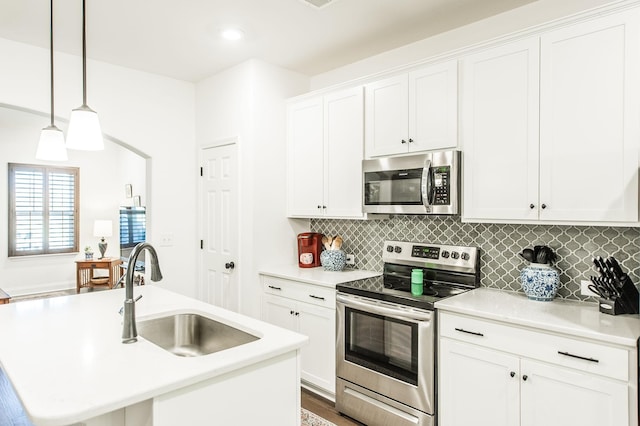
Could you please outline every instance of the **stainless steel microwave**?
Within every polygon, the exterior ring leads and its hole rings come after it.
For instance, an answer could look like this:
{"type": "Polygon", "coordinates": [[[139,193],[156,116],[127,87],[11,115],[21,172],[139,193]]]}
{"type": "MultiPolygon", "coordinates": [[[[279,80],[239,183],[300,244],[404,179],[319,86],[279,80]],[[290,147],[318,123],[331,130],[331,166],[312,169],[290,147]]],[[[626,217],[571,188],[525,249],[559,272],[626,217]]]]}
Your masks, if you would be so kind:
{"type": "Polygon", "coordinates": [[[459,214],[460,196],[460,151],[451,150],[432,152],[416,155],[363,160],[363,182],[364,186],[363,197],[363,211],[369,213],[394,214],[420,214],[453,215],[459,214]]]}

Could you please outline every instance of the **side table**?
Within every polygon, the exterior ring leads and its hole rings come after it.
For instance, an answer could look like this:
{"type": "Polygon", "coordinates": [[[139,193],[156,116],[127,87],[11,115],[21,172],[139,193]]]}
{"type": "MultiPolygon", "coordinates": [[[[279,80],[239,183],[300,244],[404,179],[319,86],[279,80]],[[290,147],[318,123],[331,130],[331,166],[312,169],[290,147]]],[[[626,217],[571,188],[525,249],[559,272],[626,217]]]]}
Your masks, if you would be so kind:
{"type": "Polygon", "coordinates": [[[121,269],[119,266],[122,262],[122,260],[118,258],[105,258],[99,259],[76,260],[77,278],[77,286],[76,290],[78,294],[81,288],[86,287],[92,288],[96,286],[106,286],[111,289],[116,285],[121,276],[121,269]],[[93,274],[95,270],[108,270],[108,276],[104,277],[97,277],[93,274]]]}
{"type": "Polygon", "coordinates": [[[1,289],[0,290],[0,304],[8,304],[11,298],[10,295],[5,292],[1,289]]]}

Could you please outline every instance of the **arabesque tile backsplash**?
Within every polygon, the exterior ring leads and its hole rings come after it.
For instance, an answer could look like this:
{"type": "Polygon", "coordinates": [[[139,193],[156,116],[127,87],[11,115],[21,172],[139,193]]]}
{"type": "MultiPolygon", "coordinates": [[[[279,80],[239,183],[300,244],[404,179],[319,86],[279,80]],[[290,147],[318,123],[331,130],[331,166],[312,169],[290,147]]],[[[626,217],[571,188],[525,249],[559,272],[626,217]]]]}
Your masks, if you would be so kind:
{"type": "Polygon", "coordinates": [[[344,252],[355,254],[357,268],[382,272],[383,264],[381,256],[384,240],[391,240],[438,243],[443,244],[475,246],[481,248],[481,286],[516,291],[520,291],[519,272],[528,263],[517,254],[524,248],[539,245],[548,245],[559,255],[555,267],[559,269],[561,282],[558,297],[584,300],[588,298],[580,295],[580,282],[596,274],[591,261],[594,256],[615,256],[637,285],[640,272],[640,228],[616,227],[462,223],[459,217],[435,216],[415,216],[395,215],[388,219],[372,220],[311,219],[311,231],[331,235],[342,235],[344,252]]]}

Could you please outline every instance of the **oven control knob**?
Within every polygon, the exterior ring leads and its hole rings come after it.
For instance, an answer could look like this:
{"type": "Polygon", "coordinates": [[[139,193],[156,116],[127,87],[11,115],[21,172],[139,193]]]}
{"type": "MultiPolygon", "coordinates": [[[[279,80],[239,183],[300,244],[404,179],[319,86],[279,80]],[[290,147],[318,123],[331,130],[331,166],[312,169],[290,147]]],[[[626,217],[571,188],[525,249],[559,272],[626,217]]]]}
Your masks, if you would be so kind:
{"type": "Polygon", "coordinates": [[[454,259],[458,259],[460,256],[458,252],[453,251],[452,253],[451,251],[451,258],[454,259]]]}
{"type": "Polygon", "coordinates": [[[448,258],[450,254],[449,253],[448,251],[444,250],[443,252],[442,250],[441,257],[444,258],[448,258]]]}
{"type": "Polygon", "coordinates": [[[461,254],[461,259],[465,261],[469,260],[470,257],[468,253],[464,252],[462,253],[461,254]]]}
{"type": "Polygon", "coordinates": [[[395,253],[400,253],[402,252],[402,248],[399,246],[395,246],[395,253]]]}
{"type": "Polygon", "coordinates": [[[387,252],[392,252],[394,251],[394,247],[392,245],[388,245],[386,248],[387,252]]]}

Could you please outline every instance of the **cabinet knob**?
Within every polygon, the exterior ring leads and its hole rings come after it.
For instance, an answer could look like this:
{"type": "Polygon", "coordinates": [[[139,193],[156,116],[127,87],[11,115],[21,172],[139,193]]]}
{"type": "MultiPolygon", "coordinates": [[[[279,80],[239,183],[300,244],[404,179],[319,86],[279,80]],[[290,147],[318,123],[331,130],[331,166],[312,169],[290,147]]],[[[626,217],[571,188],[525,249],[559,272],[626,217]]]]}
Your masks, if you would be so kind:
{"type": "Polygon", "coordinates": [[[534,204],[530,204],[529,208],[530,206],[530,209],[534,209],[535,207],[535,205],[534,204]]]}
{"type": "Polygon", "coordinates": [[[321,205],[317,205],[317,208],[320,209],[323,207],[321,205]]]}
{"type": "Polygon", "coordinates": [[[523,375],[522,377],[523,381],[527,381],[528,377],[527,375],[523,375]]]}
{"type": "Polygon", "coordinates": [[[323,204],[322,208],[325,209],[328,207],[324,205],[323,204]]]}
{"type": "Polygon", "coordinates": [[[406,140],[402,139],[401,142],[403,144],[407,143],[406,140]]]}
{"type": "Polygon", "coordinates": [[[233,261],[231,262],[225,263],[225,269],[234,269],[235,267],[235,265],[233,261]]]}
{"type": "Polygon", "coordinates": [[[516,373],[513,371],[510,372],[510,377],[513,377],[511,378],[515,377],[516,373]]]}
{"type": "Polygon", "coordinates": [[[546,209],[547,205],[546,207],[546,204],[542,204],[541,207],[542,209],[546,209]]]}
{"type": "Polygon", "coordinates": [[[299,312],[295,312],[295,316],[299,316],[300,313],[299,312]]]}
{"type": "Polygon", "coordinates": [[[290,315],[293,315],[294,313],[294,312],[292,309],[290,312],[290,315]]]}
{"type": "Polygon", "coordinates": [[[409,141],[409,143],[413,143],[414,142],[412,138],[410,138],[409,141]]]}

